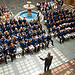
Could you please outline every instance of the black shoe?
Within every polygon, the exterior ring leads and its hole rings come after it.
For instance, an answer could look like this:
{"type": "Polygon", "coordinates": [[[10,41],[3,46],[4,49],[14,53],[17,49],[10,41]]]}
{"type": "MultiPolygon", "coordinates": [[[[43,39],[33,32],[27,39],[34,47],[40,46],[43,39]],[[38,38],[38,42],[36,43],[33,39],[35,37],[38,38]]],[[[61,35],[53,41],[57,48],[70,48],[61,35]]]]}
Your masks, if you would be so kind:
{"type": "Polygon", "coordinates": [[[10,61],[13,62],[13,60],[10,61]]]}
{"type": "Polygon", "coordinates": [[[61,42],[58,43],[63,44],[61,42]]]}
{"type": "Polygon", "coordinates": [[[54,45],[55,44],[51,45],[54,46],[54,45]]]}
{"type": "Polygon", "coordinates": [[[7,62],[4,63],[9,64],[7,62]]]}

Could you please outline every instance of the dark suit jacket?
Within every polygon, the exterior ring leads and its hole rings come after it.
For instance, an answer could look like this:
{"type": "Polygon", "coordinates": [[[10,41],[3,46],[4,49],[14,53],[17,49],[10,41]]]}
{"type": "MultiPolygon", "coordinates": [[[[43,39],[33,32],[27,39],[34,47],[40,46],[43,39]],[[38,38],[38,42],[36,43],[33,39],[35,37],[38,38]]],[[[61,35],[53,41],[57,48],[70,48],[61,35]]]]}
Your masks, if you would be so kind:
{"type": "Polygon", "coordinates": [[[44,61],[45,60],[45,66],[50,66],[53,58],[53,56],[47,56],[44,60],[43,58],[39,58],[44,61]]]}

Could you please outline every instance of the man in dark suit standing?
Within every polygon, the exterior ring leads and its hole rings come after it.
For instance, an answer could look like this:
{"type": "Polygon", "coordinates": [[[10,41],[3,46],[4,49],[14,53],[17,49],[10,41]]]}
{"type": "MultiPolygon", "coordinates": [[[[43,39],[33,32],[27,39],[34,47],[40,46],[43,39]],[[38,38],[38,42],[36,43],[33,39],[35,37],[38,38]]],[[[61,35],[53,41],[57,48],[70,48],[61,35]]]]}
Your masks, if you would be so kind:
{"type": "Polygon", "coordinates": [[[48,52],[47,57],[44,59],[39,56],[38,56],[41,60],[45,61],[44,72],[49,70],[49,68],[51,64],[53,57],[54,56],[49,55],[52,53],[48,52]]]}

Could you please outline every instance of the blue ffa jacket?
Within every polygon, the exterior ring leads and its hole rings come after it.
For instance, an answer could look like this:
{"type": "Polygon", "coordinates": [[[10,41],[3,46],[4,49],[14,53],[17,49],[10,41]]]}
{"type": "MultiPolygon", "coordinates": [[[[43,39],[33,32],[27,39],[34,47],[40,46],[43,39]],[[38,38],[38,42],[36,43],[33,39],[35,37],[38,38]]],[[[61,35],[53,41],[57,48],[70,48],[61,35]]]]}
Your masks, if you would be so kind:
{"type": "Polygon", "coordinates": [[[27,35],[23,35],[24,40],[28,39],[27,38],[27,35]]]}
{"type": "Polygon", "coordinates": [[[39,27],[35,26],[34,25],[33,30],[37,30],[38,28],[39,27]]]}
{"type": "Polygon", "coordinates": [[[22,43],[22,41],[20,44],[22,48],[23,49],[27,47],[27,43],[26,42],[22,43]]]}
{"type": "Polygon", "coordinates": [[[47,37],[46,36],[42,36],[43,44],[45,41],[46,39],[47,41],[47,37]]]}
{"type": "Polygon", "coordinates": [[[32,43],[34,46],[38,45],[38,40],[36,39],[32,39],[32,43]]]}
{"type": "Polygon", "coordinates": [[[7,31],[11,31],[9,30],[13,28],[11,27],[9,27],[9,25],[6,27],[7,31]]]}
{"type": "Polygon", "coordinates": [[[17,24],[17,28],[20,29],[20,24],[17,24]]]}
{"type": "Polygon", "coordinates": [[[45,34],[46,33],[45,30],[42,30],[42,35],[44,33],[45,34]]]}
{"type": "Polygon", "coordinates": [[[22,22],[26,23],[26,18],[25,20],[24,18],[22,22]]]}
{"type": "Polygon", "coordinates": [[[14,30],[14,34],[16,35],[20,32],[17,30],[18,31],[14,30]]]}
{"type": "Polygon", "coordinates": [[[42,25],[37,25],[39,26],[37,27],[42,29],[42,25]]]}
{"type": "Polygon", "coordinates": [[[27,37],[28,39],[32,38],[32,34],[31,33],[29,34],[28,32],[27,37]]]}
{"type": "Polygon", "coordinates": [[[6,50],[3,46],[3,53],[6,54],[10,51],[9,50],[8,47],[6,50]]]}
{"type": "Polygon", "coordinates": [[[3,34],[4,33],[0,34],[0,40],[2,38],[3,34]]]}
{"type": "Polygon", "coordinates": [[[7,44],[7,39],[0,39],[0,44],[2,45],[7,44]]]}
{"type": "Polygon", "coordinates": [[[16,46],[14,45],[13,47],[9,47],[9,53],[14,53],[14,50],[16,50],[16,46]]]}
{"type": "Polygon", "coordinates": [[[43,38],[38,38],[38,44],[39,44],[43,42],[42,39],[43,38]]]}
{"type": "Polygon", "coordinates": [[[48,34],[47,39],[47,41],[51,40],[52,36],[51,35],[49,36],[48,34]]]}
{"type": "Polygon", "coordinates": [[[59,39],[61,35],[62,36],[63,36],[62,31],[60,34],[60,30],[57,35],[59,39]]]}
{"type": "Polygon", "coordinates": [[[19,42],[22,41],[23,37],[22,36],[18,36],[18,40],[19,42]]]}
{"type": "Polygon", "coordinates": [[[22,20],[18,20],[19,24],[22,24],[22,20]]]}
{"type": "Polygon", "coordinates": [[[2,48],[0,48],[0,54],[3,54],[2,48]]]}
{"type": "Polygon", "coordinates": [[[30,22],[31,26],[35,25],[34,24],[34,22],[30,22]]]}
{"type": "Polygon", "coordinates": [[[13,44],[16,44],[16,41],[19,39],[15,38],[17,39],[13,40],[13,44]]]}
{"type": "Polygon", "coordinates": [[[38,36],[42,34],[42,32],[37,32],[38,36]]]}
{"type": "Polygon", "coordinates": [[[33,33],[33,36],[36,36],[37,35],[37,31],[36,33],[33,33]]]}

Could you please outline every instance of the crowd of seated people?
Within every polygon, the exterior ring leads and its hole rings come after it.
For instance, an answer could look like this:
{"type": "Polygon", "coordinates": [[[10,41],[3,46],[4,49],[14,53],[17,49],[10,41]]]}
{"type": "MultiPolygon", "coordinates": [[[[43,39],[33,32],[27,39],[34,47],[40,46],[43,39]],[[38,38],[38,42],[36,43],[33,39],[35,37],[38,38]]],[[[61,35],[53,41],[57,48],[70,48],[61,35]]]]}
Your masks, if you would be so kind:
{"type": "Polygon", "coordinates": [[[75,32],[75,18],[71,11],[70,11],[66,9],[61,9],[59,10],[55,10],[51,12],[51,11],[46,13],[44,16],[44,19],[47,25],[47,27],[49,31],[49,32],[53,32],[54,36],[57,36],[59,40],[60,43],[65,42],[63,41],[70,38],[70,37],[74,38],[74,35],[74,34],[73,35],[73,36],[69,35],[69,37],[67,37],[68,35],[66,34],[70,34],[73,33],[75,32]]]}
{"type": "Polygon", "coordinates": [[[40,10],[42,12],[46,12],[47,14],[47,10],[52,10],[50,9],[55,10],[59,9],[59,2],[62,7],[63,3],[63,0],[58,1],[57,3],[53,0],[49,1],[49,2],[46,0],[42,2],[38,2],[36,5],[39,11],[40,10]]]}
{"type": "Polygon", "coordinates": [[[23,21],[20,17],[17,22],[14,18],[14,20],[11,19],[9,23],[6,19],[5,23],[1,22],[0,23],[0,45],[2,48],[0,50],[0,56],[2,56],[2,58],[0,58],[0,60],[3,59],[3,55],[4,57],[5,62],[7,65],[7,56],[9,55],[11,57],[11,61],[13,61],[14,58],[16,58],[17,47],[19,44],[22,49],[22,56],[24,56],[24,53],[31,53],[40,51],[40,48],[44,48],[48,47],[50,40],[53,46],[54,46],[52,38],[50,34],[48,35],[46,35],[45,29],[41,27],[43,26],[40,24],[38,24],[37,20],[32,21],[32,20],[29,22],[26,21],[25,17],[24,17],[23,21]]]}
{"type": "Polygon", "coordinates": [[[4,6],[0,6],[0,16],[1,20],[0,21],[2,20],[3,22],[7,20],[10,20],[13,16],[13,12],[12,14],[11,10],[9,10],[6,4],[4,6]]]}

